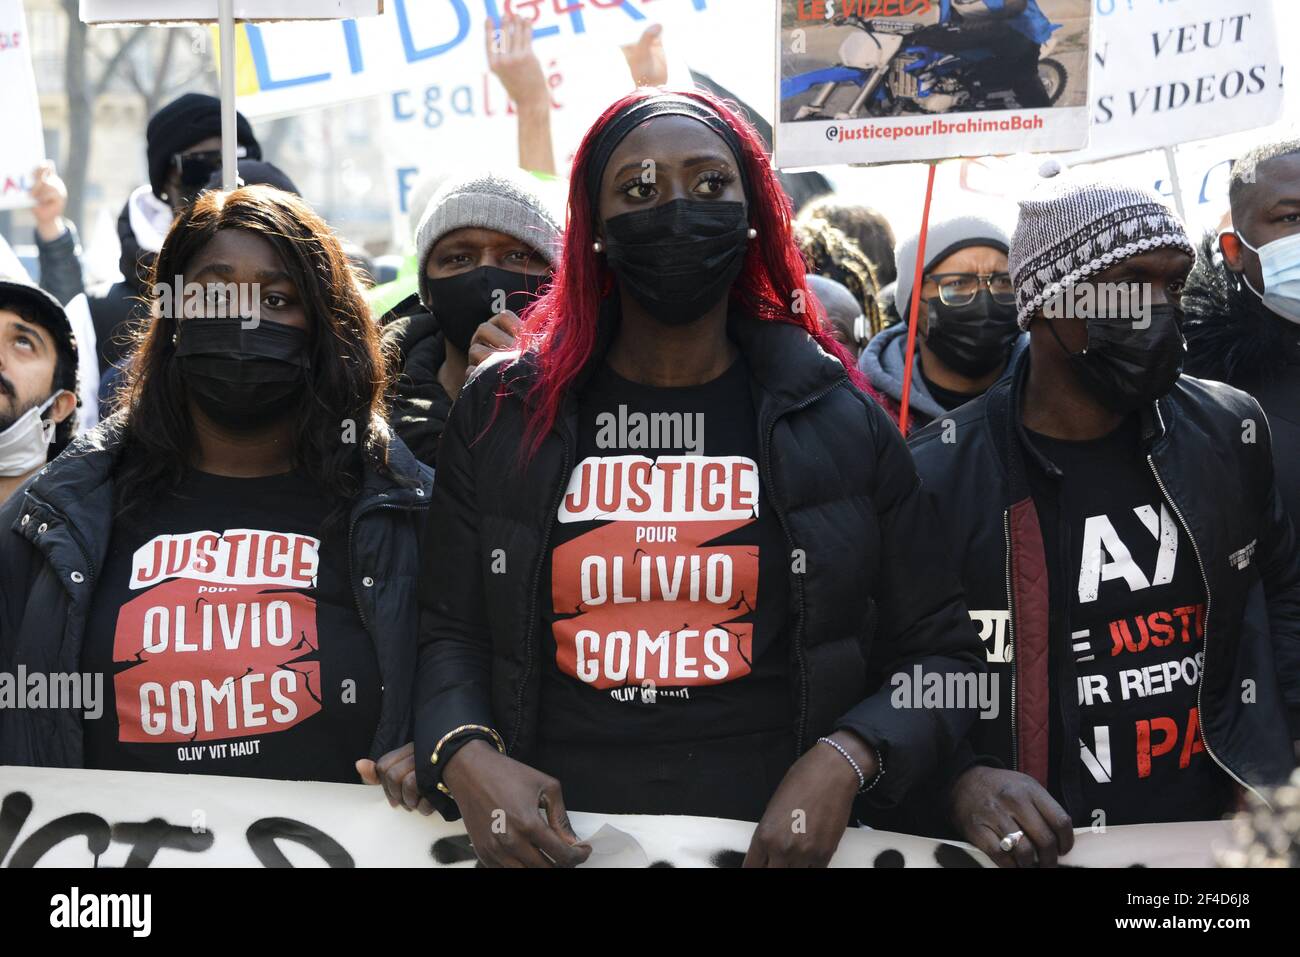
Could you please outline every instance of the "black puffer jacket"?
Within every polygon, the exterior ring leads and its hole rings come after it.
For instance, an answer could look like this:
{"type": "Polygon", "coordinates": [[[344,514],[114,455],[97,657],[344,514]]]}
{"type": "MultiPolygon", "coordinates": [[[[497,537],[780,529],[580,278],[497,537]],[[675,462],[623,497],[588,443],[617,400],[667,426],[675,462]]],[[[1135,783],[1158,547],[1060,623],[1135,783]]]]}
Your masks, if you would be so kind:
{"type": "MultiPolygon", "coordinates": [[[[807,572],[790,575],[792,619],[788,627],[792,693],[790,718],[800,752],[836,728],[850,729],[887,754],[886,773],[871,796],[879,807],[894,805],[956,746],[976,712],[970,709],[895,709],[884,681],[894,673],[974,674],[983,670],[978,641],[955,581],[940,571],[946,539],[921,497],[918,479],[898,430],[878,406],[852,385],[843,367],[796,326],[733,316],[728,330],[748,363],[759,427],[760,473],[791,550],[804,550],[807,572]]],[[[614,324],[607,317],[591,361],[537,454],[526,467],[519,466],[526,411],[523,399],[536,374],[531,353],[512,365],[499,356],[469,383],[453,410],[441,448],[426,540],[434,545],[421,586],[422,618],[416,708],[416,765],[422,789],[447,816],[458,812],[436,789],[441,770],[428,760],[441,736],[464,723],[490,725],[502,734],[512,755],[526,762],[537,737],[541,669],[540,606],[545,591],[539,581],[561,495],[576,461],[577,398],[582,382],[601,366],[614,324]]]]}
{"type": "Polygon", "coordinates": [[[390,425],[420,461],[432,466],[436,465],[438,447],[453,401],[438,379],[438,372],[446,357],[445,340],[436,319],[421,305],[417,295],[413,294],[393,308],[383,319],[384,343],[398,354],[398,371],[394,385],[390,413],[390,425]]]}
{"type": "Polygon", "coordinates": [[[1292,519],[1300,524],[1300,326],[1268,310],[1254,293],[1236,281],[1216,259],[1213,235],[1205,239],[1182,298],[1187,320],[1184,329],[1188,343],[1187,372],[1198,377],[1220,380],[1249,393],[1260,403],[1269,421],[1280,494],[1292,519]]]}
{"type": "MultiPolygon", "coordinates": [[[[78,673],[87,616],[112,530],[113,474],[123,444],[112,419],[78,440],[0,508],[0,672],[13,674],[20,665],[30,673],[78,673]]],[[[370,754],[373,759],[410,741],[411,694],[415,663],[417,622],[416,583],[420,561],[418,537],[433,478],[398,440],[391,441],[387,470],[367,467],[362,492],[351,508],[349,573],[360,618],[374,640],[383,688],[380,716],[370,754]]],[[[82,713],[75,709],[0,710],[0,764],[77,767],[83,764],[82,713]]]]}
{"type": "MultiPolygon", "coordinates": [[[[1135,466],[1150,470],[1193,545],[1207,591],[1203,666],[1199,682],[1201,734],[1207,753],[1234,778],[1252,785],[1281,783],[1295,766],[1292,737],[1300,737],[1300,546],[1276,490],[1267,427],[1253,444],[1242,442],[1243,421],[1264,422],[1258,406],[1248,395],[1224,385],[1183,376],[1169,394],[1142,413],[1143,448],[1134,450],[1135,466]]],[[[1010,618],[999,654],[991,646],[988,655],[1009,663],[1014,714],[976,723],[970,738],[975,751],[1047,783],[1049,760],[1049,647],[1069,647],[1069,633],[1051,634],[1051,607],[1066,607],[1069,584],[1049,581],[1043,534],[1029,484],[1029,469],[1054,470],[1027,440],[1018,410],[1030,359],[1026,351],[1012,372],[981,397],[950,414],[951,428],[936,422],[909,440],[926,492],[951,532],[971,613],[989,623],[1010,618]]],[[[1076,696],[1063,695],[1066,741],[1078,738],[1076,696]]],[[[1066,806],[1081,827],[1091,820],[1080,796],[1066,793],[1066,806]]]]}

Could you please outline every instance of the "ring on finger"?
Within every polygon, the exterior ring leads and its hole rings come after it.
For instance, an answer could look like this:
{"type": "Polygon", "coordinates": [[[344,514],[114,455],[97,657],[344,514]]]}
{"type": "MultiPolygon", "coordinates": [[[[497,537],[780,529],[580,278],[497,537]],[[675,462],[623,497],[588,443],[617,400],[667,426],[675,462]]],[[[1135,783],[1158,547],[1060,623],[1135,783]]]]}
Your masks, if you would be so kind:
{"type": "Polygon", "coordinates": [[[1025,836],[1024,830],[1017,830],[1002,837],[998,844],[1003,852],[1011,852],[1018,846],[1025,836]]]}

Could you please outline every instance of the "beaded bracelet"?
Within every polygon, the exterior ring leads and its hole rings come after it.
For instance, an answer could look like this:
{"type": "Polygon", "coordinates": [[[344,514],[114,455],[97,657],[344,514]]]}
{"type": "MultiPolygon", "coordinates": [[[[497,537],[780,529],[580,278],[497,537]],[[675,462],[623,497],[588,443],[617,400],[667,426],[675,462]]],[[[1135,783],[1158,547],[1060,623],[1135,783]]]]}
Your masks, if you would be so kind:
{"type": "Polygon", "coordinates": [[[858,778],[859,784],[858,794],[866,793],[876,786],[884,773],[883,758],[878,750],[876,750],[877,764],[877,771],[870,782],[866,780],[865,775],[859,764],[843,746],[829,737],[819,737],[817,741],[831,746],[850,764],[858,778]]]}

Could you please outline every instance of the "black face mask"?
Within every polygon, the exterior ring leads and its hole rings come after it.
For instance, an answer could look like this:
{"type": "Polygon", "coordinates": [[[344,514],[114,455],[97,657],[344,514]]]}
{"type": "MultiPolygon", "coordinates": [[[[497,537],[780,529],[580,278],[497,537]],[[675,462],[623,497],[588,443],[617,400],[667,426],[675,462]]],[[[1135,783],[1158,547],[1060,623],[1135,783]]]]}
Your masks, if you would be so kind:
{"type": "Polygon", "coordinates": [[[480,325],[502,310],[520,312],[535,299],[539,289],[548,280],[549,276],[521,273],[489,266],[484,266],[452,277],[428,280],[428,285],[433,314],[447,340],[463,352],[468,352],[474,333],[480,325]]]}
{"type": "Polygon", "coordinates": [[[928,301],[928,330],[925,341],[932,352],[946,365],[958,374],[972,378],[979,378],[993,372],[1008,359],[1011,348],[1019,333],[1015,305],[999,305],[987,290],[982,290],[971,302],[963,306],[947,306],[937,299],[928,301]]]}
{"type": "Polygon", "coordinates": [[[723,298],[742,269],[747,248],[748,228],[745,205],[739,202],[698,200],[675,200],[658,207],[614,216],[605,223],[607,262],[634,299],[658,321],[667,325],[682,325],[696,320],[723,298]]]}
{"type": "Polygon", "coordinates": [[[233,431],[250,431],[286,415],[306,385],[304,370],[308,368],[306,331],[268,320],[250,328],[243,328],[241,319],[191,318],[178,324],[176,357],[189,392],[200,409],[215,423],[233,431]]]}
{"type": "MultiPolygon", "coordinates": [[[[1151,306],[1149,316],[1150,324],[1145,328],[1135,328],[1132,320],[1101,318],[1087,319],[1088,346],[1082,353],[1068,353],[1076,376],[1092,396],[1113,412],[1126,414],[1154,402],[1172,389],[1181,373],[1186,352],[1186,343],[1181,331],[1183,310],[1171,303],[1151,306]]],[[[1060,345],[1065,348],[1048,319],[1049,327],[1060,345]]]]}

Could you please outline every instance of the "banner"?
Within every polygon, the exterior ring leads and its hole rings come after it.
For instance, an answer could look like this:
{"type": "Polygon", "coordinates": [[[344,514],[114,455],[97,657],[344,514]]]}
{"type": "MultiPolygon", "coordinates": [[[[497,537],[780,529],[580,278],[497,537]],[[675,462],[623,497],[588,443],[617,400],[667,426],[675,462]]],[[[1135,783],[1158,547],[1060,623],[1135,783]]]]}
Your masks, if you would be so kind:
{"type": "Polygon", "coordinates": [[[1092,0],[1029,0],[1023,12],[1010,15],[1003,0],[780,0],[777,32],[779,76],[776,164],[781,168],[898,162],[1004,153],[1076,150],[1088,142],[1088,86],[1092,0]]]}
{"type": "Polygon", "coordinates": [[[1097,39],[1093,53],[1092,136],[1087,150],[1070,162],[1097,160],[1265,126],[1280,118],[1283,107],[1283,72],[1278,43],[1279,31],[1273,3],[1256,0],[1180,0],[1175,4],[1154,0],[1096,0],[1097,39]]]}
{"type": "MultiPolygon", "coordinates": [[[[174,22],[187,23],[217,20],[218,14],[218,0],[80,0],[80,20],[88,24],[174,22]]],[[[383,0],[234,0],[234,17],[238,20],[281,20],[350,18],[376,15],[383,10],[383,0]]]]}
{"type": "Polygon", "coordinates": [[[31,60],[30,39],[21,0],[0,0],[0,88],[3,92],[4,106],[5,134],[0,140],[0,209],[23,208],[33,206],[28,194],[34,182],[34,172],[45,156],[43,132],[36,86],[31,60]]]}
{"type": "MultiPolygon", "coordinates": [[[[0,766],[0,865],[7,867],[211,867],[236,866],[420,867],[473,866],[476,861],[461,823],[390,808],[379,787],[200,776],[0,766]]],[[[570,817],[577,836],[592,843],[593,853],[585,867],[735,867],[741,864],[755,826],[749,823],[708,818],[602,815],[573,812],[570,817]]],[[[1090,867],[1211,867],[1216,850],[1229,846],[1229,822],[1201,823],[1115,827],[1104,833],[1080,831],[1065,864],[1090,867]]],[[[853,828],[845,833],[831,867],[987,867],[992,863],[970,845],[853,828]]]]}

